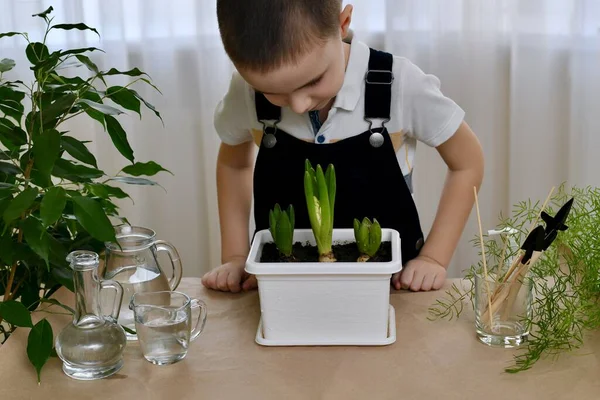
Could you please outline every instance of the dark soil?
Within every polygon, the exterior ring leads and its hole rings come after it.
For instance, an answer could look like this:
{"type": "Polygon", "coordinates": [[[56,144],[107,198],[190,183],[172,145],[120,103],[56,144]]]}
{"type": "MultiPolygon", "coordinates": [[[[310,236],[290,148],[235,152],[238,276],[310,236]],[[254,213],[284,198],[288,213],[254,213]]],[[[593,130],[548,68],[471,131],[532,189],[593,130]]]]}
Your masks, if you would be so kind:
{"type": "MultiPolygon", "coordinates": [[[[296,242],[293,246],[292,259],[288,259],[280,254],[274,243],[265,243],[261,255],[260,262],[319,262],[318,248],[307,243],[296,242]]],[[[346,243],[334,244],[332,248],[335,257],[338,262],[356,262],[360,255],[355,242],[347,242],[346,243]]],[[[382,242],[378,252],[374,257],[370,258],[367,262],[388,262],[392,260],[391,241],[382,242]]]]}

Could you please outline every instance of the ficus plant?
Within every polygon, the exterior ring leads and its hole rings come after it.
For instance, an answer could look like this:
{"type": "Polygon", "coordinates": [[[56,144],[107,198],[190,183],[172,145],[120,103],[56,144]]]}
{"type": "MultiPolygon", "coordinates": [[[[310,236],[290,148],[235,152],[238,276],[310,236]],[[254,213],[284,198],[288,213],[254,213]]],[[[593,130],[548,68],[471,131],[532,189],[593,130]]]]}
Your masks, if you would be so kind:
{"type": "Polygon", "coordinates": [[[151,176],[167,169],[154,162],[137,162],[124,129],[116,117],[128,110],[141,116],[141,103],[160,119],[160,113],[133,89],[134,84],[147,84],[155,88],[148,75],[136,68],[124,72],[114,68],[102,71],[86,54],[103,51],[94,47],[51,51],[46,45],[46,38],[57,30],[88,30],[98,34],[97,30],[82,23],[70,24],[53,24],[52,7],[32,17],[44,20],[46,30],[41,42],[32,40],[27,33],[11,32],[0,34],[0,38],[21,37],[25,44],[25,51],[33,77],[30,83],[5,79],[15,65],[14,60],[4,59],[0,60],[0,296],[0,329],[4,342],[17,327],[30,328],[26,353],[37,372],[39,382],[41,369],[53,353],[53,331],[45,317],[34,325],[31,313],[48,312],[48,306],[57,305],[71,314],[72,309],[50,297],[63,285],[73,291],[72,274],[65,257],[73,250],[86,249],[101,253],[106,241],[116,241],[113,222],[128,223],[120,215],[115,200],[129,197],[127,193],[110,183],[121,182],[126,184],[153,185],[157,183],[141,176],[151,176]],[[87,143],[76,138],[77,132],[66,132],[63,124],[72,118],[91,118],[101,125],[128,164],[115,176],[109,176],[99,168],[95,156],[88,150],[87,143]],[[110,78],[117,75],[129,76],[131,82],[125,86],[110,86],[110,78]],[[82,65],[90,72],[82,76],[68,77],[66,72],[82,65]]]}
{"type": "Polygon", "coordinates": [[[292,255],[293,241],[293,236],[295,224],[295,217],[293,205],[289,205],[288,210],[282,210],[279,204],[276,204],[274,209],[270,210],[269,217],[269,228],[275,244],[281,255],[290,261],[293,257],[292,255]]]}
{"type": "Polygon", "coordinates": [[[325,173],[319,164],[315,170],[308,159],[305,164],[304,187],[309,219],[313,233],[315,237],[319,254],[319,262],[336,262],[332,249],[334,210],[336,191],[336,179],[334,166],[330,164],[325,173]]]}
{"type": "Polygon", "coordinates": [[[375,218],[372,223],[369,218],[365,217],[362,222],[357,219],[354,219],[354,234],[356,242],[360,255],[357,261],[360,262],[365,262],[376,255],[380,247],[382,235],[381,227],[378,221],[375,218]]]}

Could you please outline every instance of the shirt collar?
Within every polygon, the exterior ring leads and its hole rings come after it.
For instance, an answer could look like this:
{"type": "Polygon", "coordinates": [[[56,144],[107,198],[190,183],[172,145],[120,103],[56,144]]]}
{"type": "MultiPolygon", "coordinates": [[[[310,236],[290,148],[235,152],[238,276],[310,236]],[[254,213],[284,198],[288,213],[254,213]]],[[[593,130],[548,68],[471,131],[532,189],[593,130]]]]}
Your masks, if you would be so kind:
{"type": "Polygon", "coordinates": [[[348,64],[346,68],[344,80],[342,87],[337,95],[333,105],[334,108],[341,108],[348,111],[354,111],[361,95],[361,90],[368,64],[369,54],[369,49],[367,45],[354,38],[351,42],[350,52],[348,64]]]}

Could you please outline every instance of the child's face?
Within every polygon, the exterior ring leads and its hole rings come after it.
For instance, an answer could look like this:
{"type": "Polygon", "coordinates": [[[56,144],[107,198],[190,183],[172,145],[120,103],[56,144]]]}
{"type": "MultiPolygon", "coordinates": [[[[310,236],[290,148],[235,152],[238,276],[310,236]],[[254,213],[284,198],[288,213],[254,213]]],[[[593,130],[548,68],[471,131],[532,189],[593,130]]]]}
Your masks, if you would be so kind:
{"type": "Polygon", "coordinates": [[[320,110],[328,106],[340,90],[343,84],[350,46],[342,41],[348,32],[352,7],[348,5],[340,15],[340,37],[332,37],[321,45],[316,45],[294,63],[289,63],[267,73],[262,73],[238,68],[240,75],[257,91],[263,93],[272,104],[282,107],[288,107],[297,114],[301,114],[314,110],[320,110]]]}

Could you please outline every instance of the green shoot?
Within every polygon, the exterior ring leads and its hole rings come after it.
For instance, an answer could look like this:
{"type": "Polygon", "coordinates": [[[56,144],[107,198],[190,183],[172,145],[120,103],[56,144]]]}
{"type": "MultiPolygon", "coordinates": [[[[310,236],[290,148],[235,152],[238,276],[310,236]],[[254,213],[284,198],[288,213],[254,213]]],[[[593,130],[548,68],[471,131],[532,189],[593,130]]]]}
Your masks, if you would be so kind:
{"type": "Polygon", "coordinates": [[[282,210],[279,204],[276,204],[274,209],[270,210],[269,217],[269,228],[276,246],[281,254],[288,258],[292,256],[293,237],[295,222],[295,217],[294,210],[292,205],[289,206],[287,211],[282,210]]]}
{"type": "Polygon", "coordinates": [[[336,180],[334,167],[330,163],[324,175],[321,165],[317,165],[316,172],[309,160],[306,160],[305,165],[304,187],[310,223],[315,237],[319,254],[319,261],[324,262],[332,262],[336,261],[335,257],[332,251],[333,225],[335,197],[336,191],[336,180]]]}
{"type": "Polygon", "coordinates": [[[361,223],[358,219],[354,219],[354,234],[357,246],[361,255],[358,260],[360,262],[366,262],[377,253],[381,244],[381,227],[378,221],[375,218],[372,223],[366,216],[361,223]]]}

